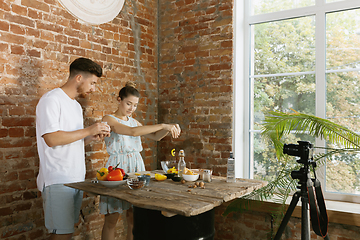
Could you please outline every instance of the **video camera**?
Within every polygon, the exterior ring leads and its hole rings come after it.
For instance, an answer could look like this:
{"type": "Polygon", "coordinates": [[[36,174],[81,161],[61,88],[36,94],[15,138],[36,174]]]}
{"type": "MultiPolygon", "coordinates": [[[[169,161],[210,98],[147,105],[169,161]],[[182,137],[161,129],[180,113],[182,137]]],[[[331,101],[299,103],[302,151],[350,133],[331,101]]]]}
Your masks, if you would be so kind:
{"type": "Polygon", "coordinates": [[[283,153],[288,155],[300,157],[296,162],[303,164],[300,169],[291,171],[291,176],[294,180],[298,179],[297,191],[294,194],[291,202],[274,238],[276,240],[280,240],[290,218],[300,198],[301,198],[302,207],[301,211],[302,215],[301,230],[301,240],[311,240],[310,229],[310,224],[309,209],[311,217],[313,231],[319,236],[323,237],[325,240],[329,240],[328,232],[328,217],[327,215],[324,197],[322,193],[320,181],[316,177],[316,170],[315,172],[316,163],[313,157],[313,145],[307,141],[298,141],[298,144],[284,144],[283,153]],[[311,177],[310,166],[312,167],[314,178],[311,177]]]}
{"type": "Polygon", "coordinates": [[[313,157],[313,144],[307,141],[296,141],[300,144],[284,144],[283,151],[283,153],[293,156],[301,157],[300,158],[297,162],[305,164],[309,162],[308,161],[310,158],[312,161],[313,157]]]}

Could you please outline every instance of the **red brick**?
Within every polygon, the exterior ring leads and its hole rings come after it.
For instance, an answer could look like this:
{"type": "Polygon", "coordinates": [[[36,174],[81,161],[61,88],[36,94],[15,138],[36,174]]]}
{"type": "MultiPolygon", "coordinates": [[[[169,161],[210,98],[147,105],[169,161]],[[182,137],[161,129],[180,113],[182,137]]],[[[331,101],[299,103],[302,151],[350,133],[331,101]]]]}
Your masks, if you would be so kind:
{"type": "Polygon", "coordinates": [[[45,12],[49,12],[50,8],[49,9],[49,5],[39,1],[35,0],[21,0],[21,4],[27,6],[31,8],[34,8],[45,12]]]}
{"type": "Polygon", "coordinates": [[[40,35],[40,31],[37,29],[30,28],[26,28],[26,35],[31,36],[38,38],[40,35]]]}
{"type": "Polygon", "coordinates": [[[38,48],[42,48],[43,49],[47,46],[48,46],[49,43],[45,41],[41,40],[35,40],[34,43],[34,47],[38,48]]]}
{"type": "Polygon", "coordinates": [[[28,147],[33,145],[33,141],[30,139],[0,139],[0,145],[4,148],[11,148],[24,147],[28,147]]]}
{"type": "Polygon", "coordinates": [[[79,46],[82,48],[84,48],[91,49],[92,45],[89,41],[85,40],[80,40],[79,46]]]}
{"type": "Polygon", "coordinates": [[[44,30],[40,30],[40,38],[44,40],[53,41],[54,41],[55,36],[54,33],[53,33],[49,31],[44,30]]]}
{"type": "Polygon", "coordinates": [[[224,48],[228,48],[232,47],[233,43],[233,41],[225,41],[221,42],[221,47],[224,48]]]}
{"type": "Polygon", "coordinates": [[[10,11],[11,9],[10,10],[10,5],[9,4],[2,0],[1,2],[0,0],[0,9],[2,9],[6,11],[10,11]]]}
{"type": "MultiPolygon", "coordinates": [[[[10,183],[11,185],[11,182],[18,180],[18,175],[16,171],[6,171],[4,174],[0,175],[0,179],[2,183],[10,183]]],[[[11,201],[15,201],[18,199],[14,199],[12,196],[11,201]]],[[[7,158],[4,159],[12,159],[8,157],[11,155],[6,155],[7,158]]],[[[0,195],[1,193],[2,188],[0,186],[0,195]]],[[[10,161],[15,161],[13,160],[15,159],[11,160],[10,161]]],[[[5,189],[4,192],[6,192],[5,189]]],[[[10,201],[11,200],[7,201],[10,202],[10,201]]],[[[8,161],[10,160],[6,160],[8,161]]]]}
{"type": "Polygon", "coordinates": [[[103,35],[103,30],[97,27],[93,27],[92,29],[92,33],[95,37],[96,36],[102,37],[103,35]]]}
{"type": "Polygon", "coordinates": [[[10,24],[8,22],[4,21],[1,21],[0,19],[0,30],[5,31],[9,31],[10,24]]]}
{"type": "Polygon", "coordinates": [[[119,30],[119,26],[115,25],[107,24],[102,24],[100,27],[105,30],[112,32],[118,32],[119,30]]]}
{"type": "Polygon", "coordinates": [[[34,125],[35,122],[34,117],[4,117],[2,120],[3,127],[4,126],[9,126],[7,127],[18,126],[30,126],[34,125]]]}
{"type": "Polygon", "coordinates": [[[11,215],[13,212],[11,208],[9,207],[2,207],[4,208],[0,208],[0,216],[4,216],[11,215]]]}
{"type": "Polygon", "coordinates": [[[28,56],[40,58],[41,56],[41,52],[35,49],[30,49],[26,51],[26,53],[28,56]]]}
{"type": "Polygon", "coordinates": [[[55,5],[59,2],[56,0],[44,0],[44,2],[49,4],[51,5],[55,5]]]}
{"type": "Polygon", "coordinates": [[[219,7],[219,11],[228,10],[232,9],[232,4],[230,3],[226,4],[221,4],[219,7]]]}
{"type": "Polygon", "coordinates": [[[65,46],[63,50],[64,53],[69,54],[81,56],[85,56],[85,50],[81,48],[77,48],[73,47],[65,46]]]}
{"type": "MultiPolygon", "coordinates": [[[[27,158],[36,157],[37,155],[37,150],[33,148],[29,148],[31,149],[23,149],[22,154],[23,152],[23,158],[27,158]]],[[[34,132],[32,135],[31,133],[31,137],[34,137],[34,139],[36,135],[35,135],[35,131],[34,132]]],[[[28,133],[26,133],[26,136],[30,137],[29,136],[30,134],[28,133]]],[[[33,129],[34,131],[35,129],[34,127],[33,129]]]]}
{"type": "Polygon", "coordinates": [[[67,44],[68,43],[68,39],[67,36],[62,34],[57,34],[59,35],[55,35],[55,41],[61,43],[67,44]]]}
{"type": "MultiPolygon", "coordinates": [[[[73,28],[65,28],[64,30],[64,34],[71,36],[80,38],[81,39],[85,39],[86,37],[84,33],[80,31],[72,29],[73,28]]],[[[90,41],[93,41],[89,39],[87,39],[90,41]]]]}
{"type": "Polygon", "coordinates": [[[42,29],[55,32],[60,33],[64,32],[63,31],[63,27],[55,23],[48,23],[38,22],[37,25],[37,29],[42,29]]]}
{"type": "Polygon", "coordinates": [[[44,237],[44,230],[42,229],[35,229],[37,230],[30,231],[28,235],[30,239],[43,239],[44,237]]]}
{"type": "MultiPolygon", "coordinates": [[[[28,225],[27,223],[22,223],[16,227],[11,228],[7,228],[2,232],[2,236],[3,238],[7,238],[13,236],[18,235],[27,231],[31,229],[28,225]]],[[[24,237],[23,237],[18,240],[24,240],[24,237]]]]}
{"type": "Polygon", "coordinates": [[[0,138],[4,138],[4,137],[8,136],[8,129],[0,128],[0,138]]]}
{"type": "Polygon", "coordinates": [[[196,1],[194,0],[185,0],[185,4],[188,5],[188,4],[192,4],[196,1]]]}
{"type": "Polygon", "coordinates": [[[18,25],[15,25],[11,24],[10,26],[10,30],[11,32],[16,34],[23,35],[25,34],[25,28],[18,25]]]}
{"type": "Polygon", "coordinates": [[[79,46],[80,45],[79,40],[78,38],[73,38],[69,37],[68,40],[68,44],[76,46],[79,46]]]}
{"type": "Polygon", "coordinates": [[[27,15],[27,8],[25,7],[14,4],[12,4],[12,12],[13,12],[19,15],[27,15]]]}
{"type": "Polygon", "coordinates": [[[22,128],[9,128],[9,136],[12,137],[24,137],[24,129],[22,128]]]}
{"type": "Polygon", "coordinates": [[[17,15],[13,15],[9,13],[5,13],[5,19],[11,22],[16,23],[21,25],[25,25],[31,27],[35,27],[35,22],[29,18],[17,15]]]}
{"type": "Polygon", "coordinates": [[[192,52],[197,51],[197,50],[199,46],[198,45],[195,45],[191,46],[186,46],[182,47],[180,51],[183,52],[192,52]]]}
{"type": "Polygon", "coordinates": [[[0,52],[8,52],[8,49],[9,45],[5,43],[0,43],[0,52]]]}
{"type": "Polygon", "coordinates": [[[25,108],[22,106],[13,106],[9,108],[9,115],[24,115],[25,113],[25,108]]]}
{"type": "Polygon", "coordinates": [[[35,178],[35,175],[33,170],[29,169],[21,171],[19,173],[19,180],[24,180],[31,179],[35,178]]]}
{"type": "Polygon", "coordinates": [[[103,53],[107,54],[111,54],[111,48],[107,47],[103,47],[102,50],[103,53]]]}
{"type": "Polygon", "coordinates": [[[30,8],[28,8],[28,17],[29,17],[36,20],[38,19],[42,19],[43,14],[41,14],[43,13],[36,10],[34,10],[30,8]]]}
{"type": "Polygon", "coordinates": [[[210,56],[223,56],[232,54],[232,50],[230,49],[217,49],[215,50],[210,50],[210,56]]]}
{"type": "Polygon", "coordinates": [[[14,54],[22,54],[20,55],[24,54],[24,47],[22,46],[13,45],[12,47],[11,45],[11,53],[14,54]]]}

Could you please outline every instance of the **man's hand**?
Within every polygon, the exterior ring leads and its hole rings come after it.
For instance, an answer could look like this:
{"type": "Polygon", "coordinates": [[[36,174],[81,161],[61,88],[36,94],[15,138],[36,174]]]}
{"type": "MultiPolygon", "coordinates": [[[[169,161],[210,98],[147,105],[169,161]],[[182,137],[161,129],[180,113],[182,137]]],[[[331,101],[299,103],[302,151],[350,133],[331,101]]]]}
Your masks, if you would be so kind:
{"type": "Polygon", "coordinates": [[[73,131],[58,131],[50,133],[47,133],[42,136],[44,140],[49,147],[53,147],[61,145],[64,145],[72,143],[81,139],[85,139],[85,144],[87,144],[91,141],[95,140],[101,136],[96,137],[96,135],[100,135],[104,137],[106,136],[110,136],[110,126],[105,123],[96,123],[84,129],[81,129],[73,131]]]}
{"type": "Polygon", "coordinates": [[[104,139],[104,137],[109,137],[110,135],[111,128],[110,127],[106,122],[102,122],[100,123],[96,123],[88,127],[89,130],[92,135],[91,135],[86,138],[85,139],[85,145],[91,142],[92,141],[100,141],[104,139]]]}
{"type": "Polygon", "coordinates": [[[110,136],[110,132],[111,130],[109,125],[105,122],[100,122],[102,123],[96,123],[88,127],[89,131],[90,131],[90,135],[94,136],[96,135],[100,135],[104,137],[106,137],[110,136]]]}

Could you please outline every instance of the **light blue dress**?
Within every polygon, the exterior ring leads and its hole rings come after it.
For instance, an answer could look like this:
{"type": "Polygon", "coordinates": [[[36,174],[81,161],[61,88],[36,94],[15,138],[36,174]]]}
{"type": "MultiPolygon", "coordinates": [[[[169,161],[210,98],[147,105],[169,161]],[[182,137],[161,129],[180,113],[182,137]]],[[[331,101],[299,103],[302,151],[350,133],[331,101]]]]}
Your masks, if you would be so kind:
{"type": "MultiPolygon", "coordinates": [[[[136,172],[141,171],[145,171],[144,163],[140,153],[143,150],[140,136],[136,137],[118,134],[111,131],[110,137],[105,137],[105,142],[107,151],[110,156],[106,164],[106,169],[110,166],[114,167],[119,163],[120,163],[118,167],[124,169],[126,173],[136,172]]],[[[110,197],[101,196],[99,206],[101,214],[105,214],[117,212],[121,214],[124,210],[128,210],[131,206],[129,202],[110,197]]],[[[112,115],[108,115],[114,118],[120,123],[132,127],[137,127],[137,121],[129,116],[128,121],[121,120],[112,115]]]]}

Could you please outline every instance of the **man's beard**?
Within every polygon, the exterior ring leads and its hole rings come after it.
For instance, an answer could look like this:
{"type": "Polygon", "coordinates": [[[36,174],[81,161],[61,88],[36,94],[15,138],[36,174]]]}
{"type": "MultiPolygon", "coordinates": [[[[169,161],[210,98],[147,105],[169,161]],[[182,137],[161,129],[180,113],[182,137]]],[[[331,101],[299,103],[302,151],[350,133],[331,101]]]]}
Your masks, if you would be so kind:
{"type": "Polygon", "coordinates": [[[82,84],[78,86],[77,89],[78,97],[81,98],[85,98],[87,94],[86,93],[83,89],[82,86],[84,85],[82,84]]]}

